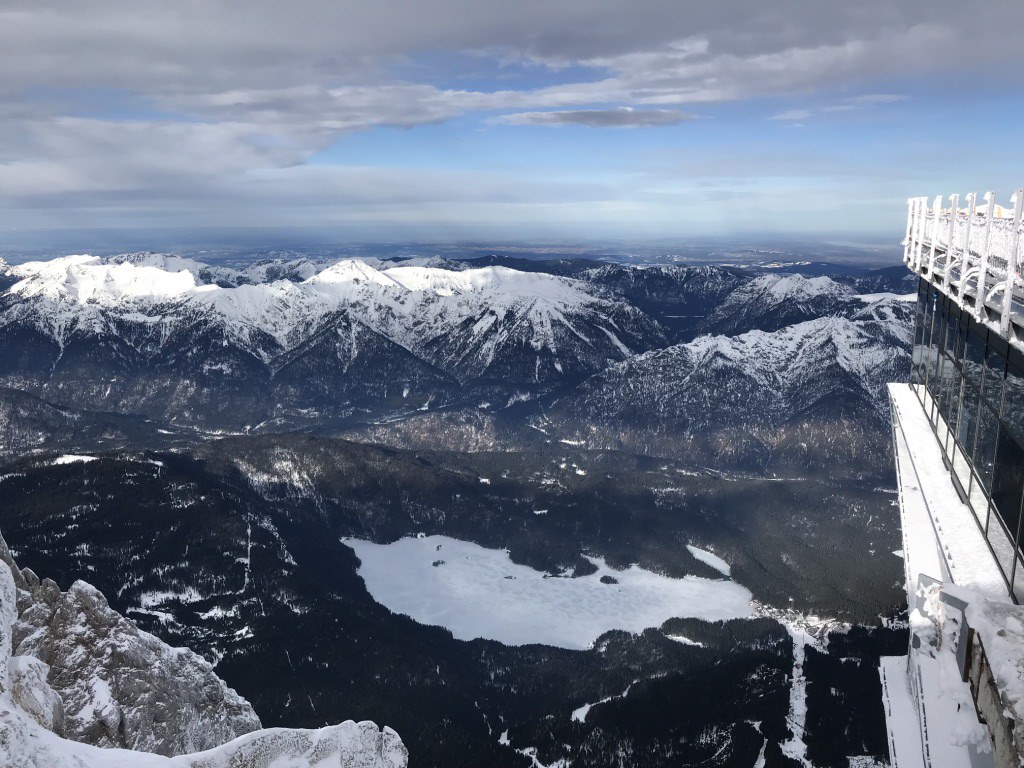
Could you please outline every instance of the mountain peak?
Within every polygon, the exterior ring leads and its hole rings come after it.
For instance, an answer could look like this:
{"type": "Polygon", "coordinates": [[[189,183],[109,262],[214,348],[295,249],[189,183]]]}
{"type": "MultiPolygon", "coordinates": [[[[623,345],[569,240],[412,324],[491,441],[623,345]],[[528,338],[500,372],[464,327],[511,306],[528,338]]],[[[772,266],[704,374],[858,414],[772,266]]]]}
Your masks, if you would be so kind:
{"type": "Polygon", "coordinates": [[[90,255],[71,255],[43,262],[29,262],[14,267],[9,271],[22,279],[10,288],[11,292],[27,298],[40,297],[77,304],[117,305],[127,300],[145,298],[170,299],[195,291],[198,287],[194,275],[185,269],[175,272],[169,271],[162,266],[129,262],[111,263],[90,255]]]}

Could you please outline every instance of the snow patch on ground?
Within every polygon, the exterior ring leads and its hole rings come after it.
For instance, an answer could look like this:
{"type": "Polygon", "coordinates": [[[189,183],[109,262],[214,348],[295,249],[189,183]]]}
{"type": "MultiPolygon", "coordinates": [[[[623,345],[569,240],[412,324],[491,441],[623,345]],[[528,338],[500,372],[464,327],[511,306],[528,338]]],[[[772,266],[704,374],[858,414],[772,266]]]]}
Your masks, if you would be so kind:
{"type": "Polygon", "coordinates": [[[704,648],[705,644],[680,635],[674,635],[670,634],[665,637],[675,642],[685,645],[704,648]]]}
{"type": "Polygon", "coordinates": [[[677,580],[634,566],[621,571],[611,568],[601,558],[591,558],[598,571],[579,578],[559,578],[510,561],[509,553],[442,536],[418,538],[404,538],[387,546],[356,539],[345,540],[362,562],[359,571],[374,599],[396,613],[406,614],[420,623],[448,628],[458,640],[485,638],[511,645],[542,644],[571,649],[588,649],[600,635],[614,628],[634,632],[658,626],[671,617],[692,617],[713,621],[753,616],[750,591],[735,582],[689,576],[677,580]],[[601,583],[601,576],[611,576],[617,583],[601,583]]]}
{"type": "Polygon", "coordinates": [[[864,294],[856,295],[855,298],[866,304],[871,304],[880,301],[888,300],[906,302],[916,302],[917,298],[917,293],[905,294],[896,294],[887,292],[882,293],[864,294]]]}
{"type": "Polygon", "coordinates": [[[791,738],[780,745],[783,754],[805,766],[811,768],[811,764],[807,758],[807,747],[804,741],[807,712],[807,682],[803,671],[808,635],[802,630],[787,627],[793,639],[793,670],[791,678],[789,712],[787,716],[787,723],[792,733],[791,738]]]}
{"type": "Polygon", "coordinates": [[[97,460],[96,456],[67,454],[53,460],[50,464],[55,466],[58,465],[65,465],[77,463],[87,463],[97,460]]]}
{"type": "Polygon", "coordinates": [[[571,715],[571,721],[584,723],[591,709],[594,707],[614,700],[626,698],[629,694],[632,688],[638,681],[633,681],[622,693],[611,695],[603,698],[596,702],[586,704],[574,710],[571,715]]]}
{"type": "Polygon", "coordinates": [[[728,563],[720,557],[709,551],[701,549],[691,545],[687,545],[686,548],[694,558],[708,565],[717,570],[725,576],[729,577],[731,573],[731,569],[728,563]]]}

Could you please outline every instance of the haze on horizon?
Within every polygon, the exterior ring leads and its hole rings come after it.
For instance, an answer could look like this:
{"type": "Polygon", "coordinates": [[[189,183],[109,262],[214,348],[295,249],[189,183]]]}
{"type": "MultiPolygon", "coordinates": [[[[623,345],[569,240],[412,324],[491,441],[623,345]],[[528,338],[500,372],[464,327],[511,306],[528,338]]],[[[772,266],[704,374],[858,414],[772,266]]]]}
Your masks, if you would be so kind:
{"type": "Polygon", "coordinates": [[[143,0],[94,0],[57,6],[15,0],[0,3],[0,242],[65,243],[92,233],[201,232],[222,236],[278,230],[320,232],[362,240],[501,238],[644,239],[842,233],[877,239],[902,230],[906,196],[997,189],[1004,201],[1024,180],[1020,135],[1024,106],[1024,53],[1019,41],[1024,3],[1000,0],[980,6],[962,2],[848,2],[724,0],[713,4],[673,0],[491,3],[458,0],[350,2],[233,3],[223,0],[185,5],[143,0]]]}

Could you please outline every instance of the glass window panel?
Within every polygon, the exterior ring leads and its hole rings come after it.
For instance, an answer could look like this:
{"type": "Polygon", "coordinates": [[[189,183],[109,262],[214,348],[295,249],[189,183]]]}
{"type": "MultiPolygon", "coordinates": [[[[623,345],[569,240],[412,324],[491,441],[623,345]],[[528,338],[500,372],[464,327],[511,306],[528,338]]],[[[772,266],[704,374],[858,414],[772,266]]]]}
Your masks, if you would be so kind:
{"type": "Polygon", "coordinates": [[[940,363],[941,353],[940,355],[941,342],[948,320],[940,310],[933,319],[932,343],[929,348],[927,382],[928,389],[937,400],[941,386],[940,363]]]}
{"type": "Polygon", "coordinates": [[[944,389],[948,386],[944,374],[945,360],[943,355],[936,350],[935,352],[937,360],[936,364],[935,373],[932,379],[931,393],[935,401],[935,407],[941,412],[944,394],[944,389]]]}
{"type": "Polygon", "coordinates": [[[972,479],[968,496],[970,506],[980,527],[984,530],[987,522],[987,513],[989,502],[988,496],[985,491],[979,483],[976,474],[972,479]]]}
{"type": "Polygon", "coordinates": [[[1006,534],[996,515],[993,514],[987,534],[987,537],[999,567],[1008,583],[1011,576],[1015,554],[1012,542],[1006,534]]]}
{"type": "Polygon", "coordinates": [[[923,360],[924,368],[922,381],[927,385],[930,362],[932,358],[932,327],[934,319],[934,307],[935,303],[933,297],[929,296],[925,306],[923,339],[924,355],[923,360]]]}
{"type": "Polygon", "coordinates": [[[924,373],[924,368],[927,350],[923,345],[915,344],[912,351],[912,361],[910,379],[910,383],[915,386],[923,384],[925,376],[924,373]]]}
{"type": "MultiPolygon", "coordinates": [[[[1024,451],[1016,440],[1004,430],[1000,430],[997,440],[997,447],[993,478],[992,496],[998,516],[1003,522],[1011,538],[1015,536],[1020,519],[1022,492],[1024,488],[1024,451]]],[[[990,525],[990,530],[998,526],[990,525]]]]}
{"type": "Polygon", "coordinates": [[[957,347],[957,341],[959,330],[959,322],[957,313],[951,313],[948,321],[943,339],[943,347],[951,357],[955,357],[955,350],[957,347]]]}
{"type": "Polygon", "coordinates": [[[956,331],[955,344],[953,357],[955,362],[958,366],[962,366],[968,331],[967,325],[965,317],[960,317],[960,321],[957,326],[956,331]]]}
{"type": "Polygon", "coordinates": [[[983,399],[998,413],[1000,407],[1006,364],[1006,359],[1000,352],[990,347],[987,352],[982,395],[983,399]]]}
{"type": "Polygon", "coordinates": [[[921,384],[924,380],[923,366],[925,357],[924,346],[927,293],[925,284],[922,280],[919,286],[915,317],[915,329],[914,344],[912,356],[911,384],[921,384]]]}
{"type": "Polygon", "coordinates": [[[944,353],[940,358],[940,384],[937,401],[943,415],[947,414],[950,398],[959,398],[960,383],[961,379],[959,370],[954,365],[951,357],[944,353]]]}
{"type": "Polygon", "coordinates": [[[1007,367],[1002,408],[1002,421],[1009,431],[1016,436],[1018,440],[1024,441],[1024,372],[1011,363],[1007,367]]]}
{"type": "Polygon", "coordinates": [[[1024,559],[1018,551],[1014,577],[1013,592],[1015,598],[1019,604],[1024,603],[1024,573],[1021,572],[1024,567],[1024,559]]]}
{"type": "Polygon", "coordinates": [[[960,403],[963,389],[961,380],[958,375],[952,384],[950,395],[947,399],[946,409],[943,415],[946,421],[951,434],[955,435],[957,431],[957,427],[959,419],[960,403]]]}
{"type": "Polygon", "coordinates": [[[991,492],[998,435],[998,420],[994,411],[983,404],[979,412],[977,434],[974,459],[975,470],[985,490],[991,492]]]}
{"type": "Polygon", "coordinates": [[[955,446],[952,455],[952,462],[953,470],[959,482],[961,487],[965,492],[969,489],[971,480],[971,473],[970,466],[964,453],[959,446],[955,446]]]}
{"type": "Polygon", "coordinates": [[[967,345],[964,363],[965,376],[966,380],[980,390],[982,382],[986,352],[985,338],[977,332],[985,329],[975,325],[967,335],[967,345]]]}
{"type": "Polygon", "coordinates": [[[938,359],[936,340],[935,324],[942,322],[940,317],[937,312],[930,322],[932,323],[929,334],[930,342],[927,348],[926,366],[927,366],[925,378],[926,386],[929,392],[935,397],[938,389],[937,367],[938,359]]]}
{"type": "Polygon", "coordinates": [[[928,300],[927,294],[918,293],[918,305],[916,305],[913,318],[913,344],[923,344],[925,340],[925,310],[928,300]]]}
{"type": "Polygon", "coordinates": [[[963,389],[962,402],[957,427],[957,439],[964,452],[969,456],[973,454],[975,431],[978,417],[979,395],[973,386],[965,381],[963,389]]]}

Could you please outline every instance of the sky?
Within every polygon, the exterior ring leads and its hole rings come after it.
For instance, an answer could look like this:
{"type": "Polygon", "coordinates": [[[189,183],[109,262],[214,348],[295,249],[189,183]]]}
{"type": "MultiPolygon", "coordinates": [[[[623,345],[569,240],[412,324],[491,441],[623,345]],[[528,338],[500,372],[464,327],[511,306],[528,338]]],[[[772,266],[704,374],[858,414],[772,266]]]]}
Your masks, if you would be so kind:
{"type": "Polygon", "coordinates": [[[907,197],[995,189],[1003,203],[1024,180],[1024,1],[869,0],[586,0],[356,0],[265,2],[258,0],[78,0],[73,3],[0,0],[0,242],[88,242],[91,232],[161,233],[315,231],[339,240],[659,240],[752,235],[901,238],[907,197]]]}

